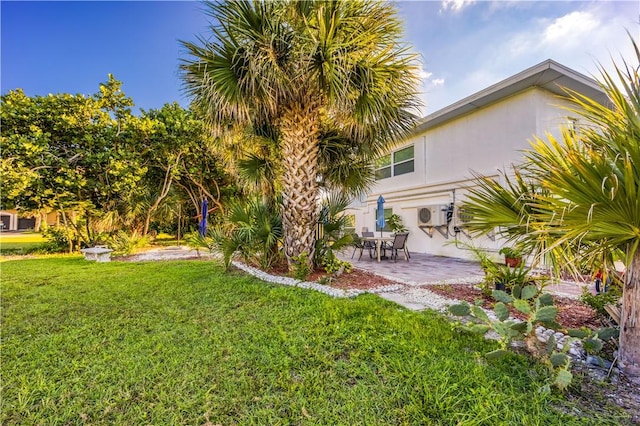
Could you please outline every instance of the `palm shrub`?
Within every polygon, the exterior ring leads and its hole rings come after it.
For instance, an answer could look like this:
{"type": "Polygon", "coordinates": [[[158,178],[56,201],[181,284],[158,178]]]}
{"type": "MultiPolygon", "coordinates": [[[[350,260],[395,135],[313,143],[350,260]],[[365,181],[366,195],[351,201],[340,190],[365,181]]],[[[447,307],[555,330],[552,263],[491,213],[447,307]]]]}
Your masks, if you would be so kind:
{"type": "Polygon", "coordinates": [[[206,235],[202,235],[199,231],[193,231],[188,233],[184,236],[184,240],[188,247],[195,249],[199,255],[200,250],[204,248],[212,253],[217,247],[215,241],[211,236],[211,228],[206,235]]]}
{"type": "Polygon", "coordinates": [[[335,192],[330,194],[325,200],[321,213],[319,225],[320,234],[316,240],[316,246],[314,264],[325,268],[326,272],[330,273],[335,272],[342,267],[349,267],[350,263],[339,259],[335,254],[335,252],[353,244],[353,236],[343,232],[347,224],[347,218],[343,213],[350,201],[348,197],[344,194],[335,192]]]}
{"type": "Polygon", "coordinates": [[[536,137],[532,143],[532,149],[525,154],[525,163],[520,168],[527,176],[517,174],[503,187],[491,179],[480,177],[465,206],[475,217],[468,225],[477,233],[487,232],[498,226],[509,236],[537,248],[537,254],[546,254],[557,272],[562,265],[579,265],[585,257],[607,260],[610,265],[616,253],[621,253],[626,270],[624,277],[618,363],[624,373],[634,382],[640,383],[640,249],[640,128],[640,50],[632,37],[632,42],[636,56],[632,64],[623,59],[620,65],[614,63],[614,71],[612,75],[600,67],[599,86],[609,99],[606,105],[567,89],[566,99],[571,105],[567,110],[585,120],[577,130],[563,129],[561,141],[548,134],[546,139],[536,137]]]}
{"type": "Polygon", "coordinates": [[[113,249],[115,253],[129,255],[148,245],[151,241],[150,236],[141,234],[136,232],[127,232],[122,230],[114,233],[108,240],[108,245],[113,249]]]}
{"type": "MultiPolygon", "coordinates": [[[[201,37],[197,43],[182,42],[190,57],[181,64],[186,91],[217,134],[223,138],[236,128],[273,128],[272,135],[277,141],[282,171],[277,177],[282,190],[282,222],[284,250],[288,263],[306,252],[310,266],[315,258],[315,228],[319,214],[318,203],[322,182],[340,183],[347,168],[322,171],[321,161],[337,153],[343,161],[335,162],[342,167],[362,158],[362,152],[371,157],[384,153],[396,141],[408,135],[416,121],[419,82],[417,57],[401,44],[401,23],[392,4],[384,2],[359,0],[349,1],[238,1],[206,3],[206,12],[217,22],[211,26],[212,37],[201,37]],[[344,146],[340,149],[333,149],[322,141],[331,140],[344,146]]],[[[371,177],[367,162],[356,162],[361,172],[371,177]]]]}
{"type": "Polygon", "coordinates": [[[268,269],[281,259],[280,249],[282,242],[282,224],[280,212],[276,210],[268,203],[258,197],[247,200],[232,202],[228,209],[228,215],[225,223],[210,230],[210,237],[213,241],[211,245],[217,248],[222,253],[225,265],[229,266],[234,254],[240,255],[245,262],[257,265],[264,269],[268,269]]]}

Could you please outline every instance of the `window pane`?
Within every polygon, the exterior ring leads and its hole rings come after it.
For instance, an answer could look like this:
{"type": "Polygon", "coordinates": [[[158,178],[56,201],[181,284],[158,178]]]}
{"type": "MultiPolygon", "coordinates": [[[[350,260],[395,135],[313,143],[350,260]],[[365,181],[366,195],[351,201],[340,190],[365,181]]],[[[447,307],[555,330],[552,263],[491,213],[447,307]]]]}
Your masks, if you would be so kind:
{"type": "Polygon", "coordinates": [[[407,147],[398,151],[394,153],[394,163],[396,163],[408,160],[414,158],[414,145],[407,147]]]}
{"type": "Polygon", "coordinates": [[[378,169],[383,168],[390,165],[391,163],[391,155],[387,155],[385,156],[377,159],[375,163],[375,168],[378,169]]]}
{"type": "Polygon", "coordinates": [[[414,161],[412,160],[400,164],[396,164],[394,167],[394,176],[402,175],[403,174],[410,173],[414,171],[414,161]]]}
{"type": "Polygon", "coordinates": [[[355,228],[355,215],[351,214],[349,215],[345,215],[345,225],[346,227],[355,228]]]}
{"type": "Polygon", "coordinates": [[[343,235],[355,234],[355,215],[345,215],[345,219],[344,228],[342,234],[343,235]]]}
{"type": "Polygon", "coordinates": [[[376,170],[375,175],[376,173],[376,180],[378,180],[391,177],[391,167],[387,167],[380,169],[376,170]]]}

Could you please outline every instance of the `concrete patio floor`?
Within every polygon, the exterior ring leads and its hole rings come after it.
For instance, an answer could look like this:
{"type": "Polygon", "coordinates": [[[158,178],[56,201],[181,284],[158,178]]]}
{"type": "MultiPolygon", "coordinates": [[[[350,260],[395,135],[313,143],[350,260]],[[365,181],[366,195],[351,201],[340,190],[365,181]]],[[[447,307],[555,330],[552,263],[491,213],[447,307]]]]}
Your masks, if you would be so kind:
{"type": "MultiPolygon", "coordinates": [[[[366,251],[358,261],[359,252],[356,252],[352,259],[353,248],[340,253],[339,257],[352,263],[355,268],[367,271],[391,280],[400,282],[411,287],[419,287],[437,284],[474,284],[482,281],[484,274],[478,262],[456,258],[418,253],[411,253],[409,261],[405,260],[403,254],[399,255],[397,262],[388,259],[378,262],[375,258],[371,259],[366,251]]],[[[591,285],[568,281],[547,285],[546,291],[555,295],[577,299],[581,294],[584,286],[591,290],[591,285]]]]}

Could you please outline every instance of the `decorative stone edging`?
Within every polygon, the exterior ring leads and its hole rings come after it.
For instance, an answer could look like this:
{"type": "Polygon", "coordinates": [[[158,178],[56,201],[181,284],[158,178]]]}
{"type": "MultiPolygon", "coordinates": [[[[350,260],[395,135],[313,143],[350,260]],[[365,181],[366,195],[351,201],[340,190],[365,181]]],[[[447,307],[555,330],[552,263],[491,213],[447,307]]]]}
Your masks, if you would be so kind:
{"type": "Polygon", "coordinates": [[[417,284],[423,286],[441,285],[462,284],[479,284],[484,281],[484,277],[478,276],[470,276],[468,277],[458,278],[441,280],[429,282],[424,282],[417,284]]]}
{"type": "MultiPolygon", "coordinates": [[[[549,329],[539,325],[535,330],[536,339],[545,345],[553,334],[556,341],[556,349],[562,351],[568,340],[569,346],[567,353],[573,364],[579,364],[584,366],[589,375],[599,380],[605,380],[609,378],[611,374],[614,379],[619,376],[620,372],[619,368],[615,367],[613,362],[592,355],[588,355],[583,346],[582,341],[576,338],[572,338],[560,332],[549,329]]],[[[614,356],[617,356],[614,351],[614,356]]]]}
{"type": "Polygon", "coordinates": [[[387,285],[364,290],[359,290],[353,289],[347,290],[339,289],[313,282],[307,282],[288,277],[273,275],[267,273],[257,268],[250,266],[238,261],[231,261],[234,266],[266,282],[314,290],[328,295],[333,297],[344,298],[351,298],[366,293],[377,294],[390,293],[403,294],[407,296],[411,299],[427,308],[442,312],[446,311],[446,307],[452,304],[459,303],[457,299],[451,299],[440,296],[426,289],[408,285],[404,283],[400,283],[387,285]]]}
{"type": "Polygon", "coordinates": [[[575,361],[583,361],[586,357],[586,353],[580,340],[571,338],[571,337],[561,332],[546,328],[542,326],[538,326],[535,330],[535,334],[538,341],[544,344],[546,344],[551,337],[554,336],[557,350],[562,351],[567,343],[569,343],[568,355],[575,361]]]}
{"type": "Polygon", "coordinates": [[[277,276],[269,274],[257,268],[252,267],[238,261],[232,261],[232,264],[236,267],[254,276],[267,282],[290,286],[314,290],[334,297],[343,298],[350,298],[367,292],[363,290],[345,290],[333,288],[332,287],[314,282],[303,281],[288,277],[277,276]]]}

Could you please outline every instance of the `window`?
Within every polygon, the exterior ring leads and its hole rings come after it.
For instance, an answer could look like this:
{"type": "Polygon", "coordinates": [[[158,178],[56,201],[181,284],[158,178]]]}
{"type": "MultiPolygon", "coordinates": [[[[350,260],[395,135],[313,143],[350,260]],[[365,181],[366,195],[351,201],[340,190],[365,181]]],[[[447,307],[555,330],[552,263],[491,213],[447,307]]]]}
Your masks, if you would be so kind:
{"type": "Polygon", "coordinates": [[[376,167],[375,172],[376,180],[387,178],[392,176],[391,171],[391,155],[387,155],[380,158],[376,161],[376,167]]]}
{"type": "Polygon", "coordinates": [[[345,220],[343,232],[343,235],[355,234],[356,233],[355,228],[355,215],[351,214],[347,215],[345,215],[345,220]]]}
{"type": "Polygon", "coordinates": [[[414,147],[412,144],[411,146],[401,149],[378,159],[375,164],[375,172],[376,180],[379,180],[394,176],[398,176],[404,174],[414,172],[414,147]]]}
{"type": "Polygon", "coordinates": [[[414,171],[414,146],[412,145],[400,150],[393,153],[394,161],[394,168],[393,175],[396,176],[412,172],[414,171]]]}
{"type": "Polygon", "coordinates": [[[377,223],[378,215],[378,211],[376,208],[376,231],[380,232],[381,231],[387,232],[391,232],[391,229],[389,227],[388,218],[393,214],[393,210],[390,208],[385,208],[384,211],[385,225],[383,229],[381,230],[377,223]]]}

